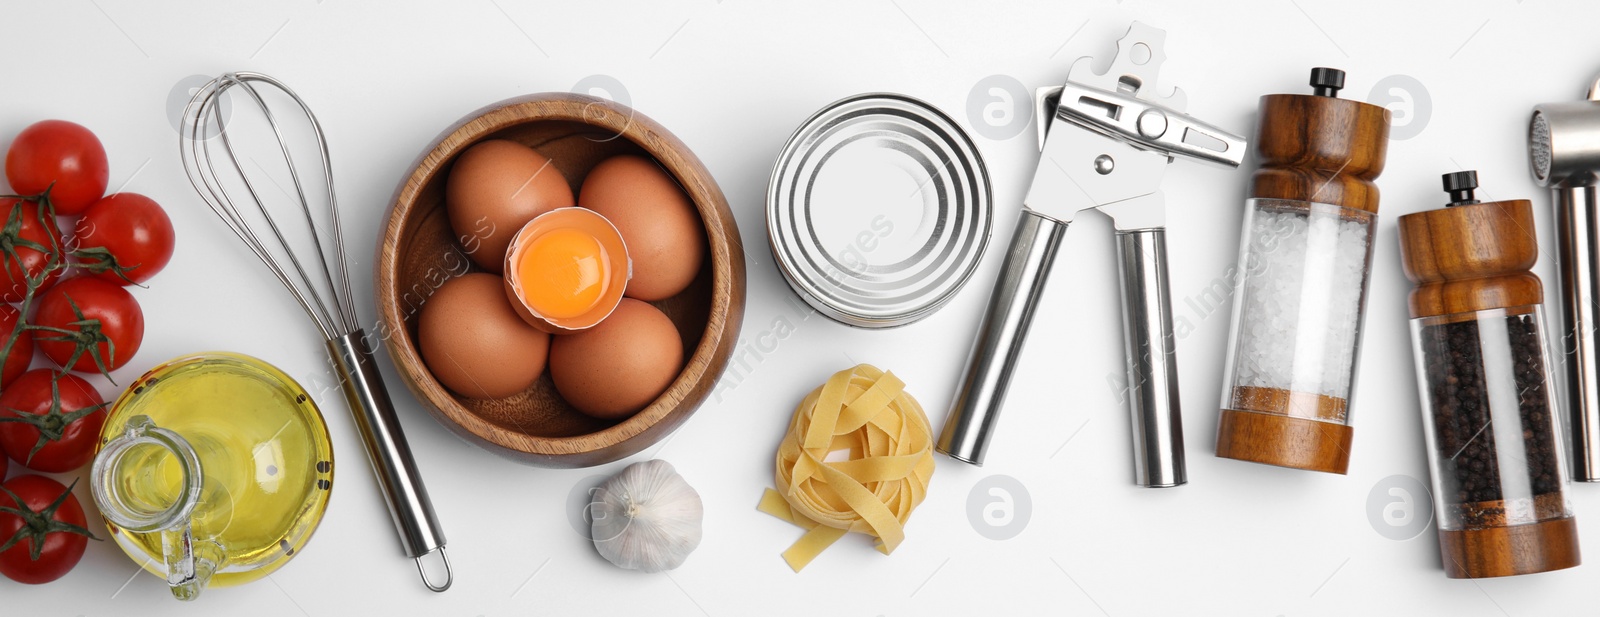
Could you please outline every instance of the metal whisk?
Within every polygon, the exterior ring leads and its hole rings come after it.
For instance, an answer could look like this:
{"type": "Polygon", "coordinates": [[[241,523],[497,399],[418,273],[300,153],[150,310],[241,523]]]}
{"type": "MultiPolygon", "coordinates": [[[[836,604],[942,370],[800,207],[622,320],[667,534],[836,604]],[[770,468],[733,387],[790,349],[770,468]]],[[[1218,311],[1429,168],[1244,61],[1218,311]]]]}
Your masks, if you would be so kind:
{"type": "Polygon", "coordinates": [[[179,147],[183,166],[192,185],[209,206],[286,288],[325,337],[327,347],[407,556],[415,559],[423,582],[434,592],[447,590],[454,579],[444,547],[446,541],[355,312],[328,150],[320,124],[301,98],[279,80],[259,73],[237,72],[220,75],[199,89],[185,108],[179,147]],[[259,174],[248,173],[236,151],[223,114],[222,102],[231,99],[235,108],[259,109],[275,138],[291,182],[290,201],[298,201],[299,211],[283,222],[297,229],[303,216],[303,230],[316,254],[313,259],[303,259],[263,199],[261,179],[276,183],[258,161],[259,174]],[[319,233],[315,187],[306,187],[312,177],[303,178],[284,130],[262,90],[277,89],[294,104],[280,104],[304,115],[320,155],[321,180],[326,189],[326,224],[331,227],[331,236],[326,242],[319,233]],[[439,585],[429,578],[422,559],[436,551],[444,563],[444,582],[439,585]],[[224,97],[235,86],[246,96],[224,97]]]}

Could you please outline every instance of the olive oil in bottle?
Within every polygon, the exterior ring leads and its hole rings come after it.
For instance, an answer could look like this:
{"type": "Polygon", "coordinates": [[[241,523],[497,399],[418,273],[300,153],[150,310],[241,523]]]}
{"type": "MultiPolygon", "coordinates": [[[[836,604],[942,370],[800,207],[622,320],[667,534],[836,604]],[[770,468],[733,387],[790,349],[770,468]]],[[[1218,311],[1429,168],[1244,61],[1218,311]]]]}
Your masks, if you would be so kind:
{"type": "Polygon", "coordinates": [[[228,586],[252,581],[272,573],[305,545],[326,507],[333,477],[331,443],[323,420],[312,398],[288,376],[259,360],[236,354],[210,353],[176,359],[139,378],[117,401],[107,421],[92,476],[95,498],[122,548],[147,569],[168,579],[179,599],[190,599],[206,586],[228,586]]]}

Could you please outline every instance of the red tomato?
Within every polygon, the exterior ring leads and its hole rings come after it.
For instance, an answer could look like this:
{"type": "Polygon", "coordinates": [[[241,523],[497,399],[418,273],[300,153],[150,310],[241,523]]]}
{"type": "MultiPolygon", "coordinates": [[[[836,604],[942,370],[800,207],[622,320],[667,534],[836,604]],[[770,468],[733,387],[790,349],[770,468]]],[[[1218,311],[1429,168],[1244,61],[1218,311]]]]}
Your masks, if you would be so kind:
{"type": "MultiPolygon", "coordinates": [[[[16,332],[21,316],[20,312],[15,306],[8,304],[0,304],[0,392],[28,369],[34,354],[33,336],[26,332],[16,332]],[[11,335],[17,334],[15,342],[11,341],[11,335]],[[7,350],[5,346],[10,341],[12,346],[7,350]]],[[[2,480],[4,474],[0,474],[2,480]]]]}
{"type": "Polygon", "coordinates": [[[69,373],[56,374],[53,369],[36,369],[27,372],[0,393],[0,446],[13,460],[35,471],[54,473],[71,471],[85,465],[93,458],[99,434],[106,418],[105,402],[93,386],[83,379],[69,373]]]}
{"type": "Polygon", "coordinates": [[[64,270],[61,254],[62,238],[59,230],[53,220],[48,224],[42,222],[37,203],[12,198],[0,198],[0,210],[6,218],[0,224],[0,251],[5,267],[4,289],[0,291],[0,302],[18,302],[25,297],[29,280],[43,278],[38,291],[42,291],[57,281],[64,270]],[[15,250],[15,258],[5,249],[8,245],[15,250]]]}
{"type": "Polygon", "coordinates": [[[96,136],[84,126],[61,120],[45,120],[25,128],[13,141],[6,155],[5,173],[13,189],[19,194],[27,196],[42,194],[48,189],[58,215],[79,215],[105,193],[109,178],[109,167],[105,150],[96,136]]]}
{"type": "Polygon", "coordinates": [[[105,197],[89,207],[76,226],[74,254],[79,258],[79,265],[101,279],[119,285],[143,283],[167,266],[174,251],[175,236],[171,221],[158,203],[142,195],[131,193],[119,193],[105,197]]]}
{"type": "Polygon", "coordinates": [[[44,354],[58,365],[74,371],[107,373],[124,365],[136,354],[142,342],[144,323],[142,311],[133,296],[123,288],[93,277],[79,276],[61,282],[40,296],[33,324],[33,334],[36,345],[44,354]]]}
{"type": "Polygon", "coordinates": [[[17,582],[28,584],[43,584],[59,579],[75,567],[81,559],[89,539],[95,537],[87,530],[84,512],[72,489],[46,477],[34,475],[21,475],[0,485],[0,508],[16,510],[21,513],[0,511],[0,545],[13,541],[9,548],[0,552],[0,573],[17,582]]]}

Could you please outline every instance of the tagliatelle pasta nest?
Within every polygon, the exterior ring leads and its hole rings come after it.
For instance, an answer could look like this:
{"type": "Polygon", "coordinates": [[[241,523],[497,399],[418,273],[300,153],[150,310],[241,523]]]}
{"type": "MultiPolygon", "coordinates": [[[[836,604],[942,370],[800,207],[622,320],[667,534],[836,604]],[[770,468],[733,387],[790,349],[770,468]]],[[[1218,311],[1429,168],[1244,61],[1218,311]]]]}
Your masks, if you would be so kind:
{"type": "Polygon", "coordinates": [[[837,373],[811,393],[798,406],[777,452],[776,490],[767,489],[757,509],[807,529],[805,535],[782,554],[785,560],[797,573],[825,549],[850,531],[875,536],[878,550],[889,555],[904,539],[904,526],[915,507],[923,501],[934,467],[930,424],[920,405],[904,390],[905,384],[892,374],[865,363],[837,373]],[[827,461],[831,452],[849,451],[847,460],[827,461]]]}

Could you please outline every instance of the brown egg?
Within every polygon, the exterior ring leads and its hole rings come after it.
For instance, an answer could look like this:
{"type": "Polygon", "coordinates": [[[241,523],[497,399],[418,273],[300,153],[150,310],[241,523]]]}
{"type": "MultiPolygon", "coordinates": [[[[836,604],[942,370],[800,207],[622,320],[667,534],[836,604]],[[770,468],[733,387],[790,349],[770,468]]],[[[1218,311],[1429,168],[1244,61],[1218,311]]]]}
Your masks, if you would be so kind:
{"type": "Polygon", "coordinates": [[[633,155],[620,155],[605,160],[591,170],[585,179],[579,194],[580,205],[600,213],[612,222],[622,235],[633,263],[633,277],[627,285],[626,296],[649,301],[661,300],[674,296],[689,286],[701,269],[705,252],[704,226],[694,205],[672,177],[651,159],[633,155]]]}
{"type": "Polygon", "coordinates": [[[610,316],[593,328],[573,334],[556,336],[551,346],[550,371],[556,388],[565,400],[581,412],[598,418],[619,420],[630,416],[646,407],[664,392],[680,372],[684,361],[683,345],[675,326],[667,316],[650,304],[625,297],[610,316]]]}
{"type": "Polygon", "coordinates": [[[526,146],[506,140],[489,140],[474,145],[459,156],[451,168],[446,185],[447,214],[456,237],[472,260],[481,268],[494,273],[501,273],[507,248],[518,230],[531,219],[550,210],[576,205],[568,181],[548,158],[526,146]]]}
{"type": "Polygon", "coordinates": [[[502,277],[484,273],[470,273],[445,283],[423,304],[418,325],[419,348],[424,362],[437,380],[456,394],[470,398],[487,399],[507,397],[525,390],[537,380],[545,368],[551,336],[528,325],[513,309],[503,290],[502,277]]]}

